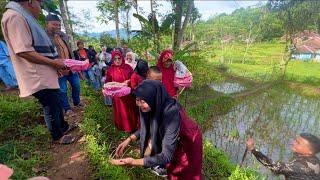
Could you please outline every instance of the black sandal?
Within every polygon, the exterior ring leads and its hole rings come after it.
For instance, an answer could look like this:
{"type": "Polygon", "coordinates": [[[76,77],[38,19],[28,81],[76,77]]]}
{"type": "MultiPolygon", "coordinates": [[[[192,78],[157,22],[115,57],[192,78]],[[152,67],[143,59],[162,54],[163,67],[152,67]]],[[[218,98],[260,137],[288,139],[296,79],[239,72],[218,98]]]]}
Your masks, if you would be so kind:
{"type": "Polygon", "coordinates": [[[78,127],[76,124],[72,124],[68,126],[70,127],[63,133],[63,135],[67,135],[68,134],[74,130],[78,127]]]}
{"type": "Polygon", "coordinates": [[[68,135],[66,135],[62,136],[59,140],[54,141],[55,144],[59,144],[64,145],[70,144],[74,142],[75,142],[75,140],[76,138],[72,136],[68,135]]]}

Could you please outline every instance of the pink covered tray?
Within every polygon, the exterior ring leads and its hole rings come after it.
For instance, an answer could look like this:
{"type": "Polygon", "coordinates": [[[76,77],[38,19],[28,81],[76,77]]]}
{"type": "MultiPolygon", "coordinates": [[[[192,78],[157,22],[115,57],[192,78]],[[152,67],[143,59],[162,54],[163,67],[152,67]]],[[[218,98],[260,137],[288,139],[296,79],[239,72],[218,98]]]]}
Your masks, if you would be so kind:
{"type": "Polygon", "coordinates": [[[79,72],[87,70],[91,66],[89,62],[89,60],[82,61],[71,59],[66,59],[65,58],[64,63],[72,72],[79,72]]]}
{"type": "Polygon", "coordinates": [[[127,86],[122,83],[114,82],[109,82],[105,84],[104,83],[104,88],[102,90],[104,96],[120,97],[128,95],[131,93],[131,88],[127,86]]]}

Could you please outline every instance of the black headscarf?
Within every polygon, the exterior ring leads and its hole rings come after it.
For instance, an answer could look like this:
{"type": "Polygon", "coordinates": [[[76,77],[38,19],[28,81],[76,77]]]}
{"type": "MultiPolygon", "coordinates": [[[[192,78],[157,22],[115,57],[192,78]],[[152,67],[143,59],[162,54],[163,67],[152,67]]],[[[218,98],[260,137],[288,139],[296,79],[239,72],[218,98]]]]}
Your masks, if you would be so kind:
{"type": "Polygon", "coordinates": [[[145,60],[141,59],[138,59],[137,65],[135,69],[134,70],[136,73],[145,78],[146,78],[148,70],[149,70],[148,64],[145,60]]]}
{"type": "Polygon", "coordinates": [[[320,139],[316,136],[313,135],[309,133],[301,133],[300,135],[302,138],[307,140],[312,147],[313,150],[315,154],[319,153],[320,151],[320,139]]]}
{"type": "MultiPolygon", "coordinates": [[[[135,91],[136,98],[140,98],[146,102],[150,106],[151,110],[150,112],[144,113],[140,111],[140,129],[139,134],[135,134],[140,136],[140,149],[141,157],[143,157],[146,148],[148,144],[148,140],[151,139],[152,145],[151,156],[160,153],[162,148],[162,141],[164,137],[164,126],[166,122],[172,118],[163,118],[164,114],[169,115],[167,114],[174,116],[178,116],[180,107],[178,103],[172,98],[169,95],[160,81],[150,80],[145,80],[139,85],[135,91]]],[[[180,128],[178,121],[178,127],[172,127],[175,128],[180,128]]]]}

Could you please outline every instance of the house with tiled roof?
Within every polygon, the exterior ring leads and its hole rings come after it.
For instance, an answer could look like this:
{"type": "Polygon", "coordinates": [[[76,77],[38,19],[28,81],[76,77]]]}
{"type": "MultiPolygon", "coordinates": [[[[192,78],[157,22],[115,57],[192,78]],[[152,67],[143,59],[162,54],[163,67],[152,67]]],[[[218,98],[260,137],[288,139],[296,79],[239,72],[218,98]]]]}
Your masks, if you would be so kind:
{"type": "Polygon", "coordinates": [[[296,44],[296,48],[292,56],[293,59],[301,60],[305,61],[309,61],[313,60],[319,62],[320,62],[320,35],[316,33],[307,31],[301,32],[299,36],[295,38],[296,44]]]}

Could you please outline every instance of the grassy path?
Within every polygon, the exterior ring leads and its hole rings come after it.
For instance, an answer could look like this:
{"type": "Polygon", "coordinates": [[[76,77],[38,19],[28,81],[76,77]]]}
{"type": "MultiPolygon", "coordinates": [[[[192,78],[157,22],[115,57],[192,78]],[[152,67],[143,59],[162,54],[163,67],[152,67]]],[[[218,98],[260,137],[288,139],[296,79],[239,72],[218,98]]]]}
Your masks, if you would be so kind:
{"type": "MultiPolygon", "coordinates": [[[[54,145],[49,151],[52,155],[52,161],[50,164],[50,168],[47,172],[47,176],[52,180],[72,179],[81,180],[85,180],[92,179],[91,174],[92,172],[89,163],[88,157],[83,149],[84,145],[83,133],[78,128],[70,133],[77,138],[76,142],[70,145],[54,145]]],[[[82,122],[83,118],[84,110],[82,109],[74,108],[75,116],[66,118],[69,124],[74,123],[78,124],[82,122]]]]}

